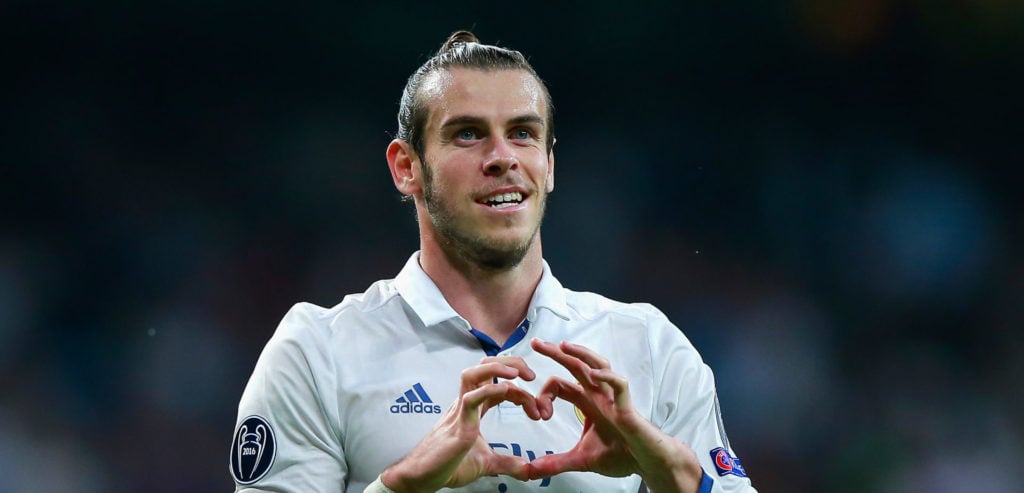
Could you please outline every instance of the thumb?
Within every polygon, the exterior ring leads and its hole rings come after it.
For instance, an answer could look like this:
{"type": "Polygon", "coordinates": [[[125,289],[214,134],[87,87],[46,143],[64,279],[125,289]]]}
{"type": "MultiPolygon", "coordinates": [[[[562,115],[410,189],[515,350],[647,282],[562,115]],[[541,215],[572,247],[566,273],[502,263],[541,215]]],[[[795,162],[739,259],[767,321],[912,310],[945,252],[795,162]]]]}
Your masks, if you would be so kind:
{"type": "Polygon", "coordinates": [[[500,474],[509,476],[519,480],[525,481],[530,479],[530,463],[521,457],[494,453],[492,457],[488,462],[488,474],[495,475],[500,474]]]}
{"type": "Polygon", "coordinates": [[[536,479],[550,477],[564,472],[573,471],[583,471],[587,470],[586,465],[578,452],[575,449],[565,453],[546,455],[537,458],[530,463],[530,479],[536,479]]]}

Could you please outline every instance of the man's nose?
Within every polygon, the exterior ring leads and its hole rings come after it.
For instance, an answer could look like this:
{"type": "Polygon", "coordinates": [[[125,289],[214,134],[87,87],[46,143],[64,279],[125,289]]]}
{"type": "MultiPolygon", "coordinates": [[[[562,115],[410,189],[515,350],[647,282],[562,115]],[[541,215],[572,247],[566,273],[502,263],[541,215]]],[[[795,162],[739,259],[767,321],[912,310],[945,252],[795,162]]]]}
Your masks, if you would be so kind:
{"type": "Polygon", "coordinates": [[[518,165],[518,159],[513,151],[512,145],[503,137],[492,139],[491,146],[483,162],[483,170],[486,175],[499,176],[505,173],[510,169],[515,169],[518,165]]]}

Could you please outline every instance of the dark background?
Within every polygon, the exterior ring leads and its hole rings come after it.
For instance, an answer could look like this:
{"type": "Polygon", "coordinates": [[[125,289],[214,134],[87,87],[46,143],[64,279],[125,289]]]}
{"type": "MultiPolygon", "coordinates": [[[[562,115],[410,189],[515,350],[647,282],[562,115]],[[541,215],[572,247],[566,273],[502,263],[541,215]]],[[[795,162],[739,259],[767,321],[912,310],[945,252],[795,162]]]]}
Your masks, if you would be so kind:
{"type": "Polygon", "coordinates": [[[0,7],[2,142],[0,261],[0,491],[229,491],[228,455],[238,399],[262,347],[289,306],[301,299],[329,306],[398,271],[419,242],[412,213],[393,187],[384,160],[405,78],[457,28],[473,28],[483,41],[521,49],[548,82],[557,108],[557,181],[544,231],[545,255],[565,286],[658,305],[692,339],[716,374],[729,435],[760,491],[1013,492],[1024,490],[1019,470],[1024,457],[1024,271],[1019,190],[1024,76],[1024,4],[1013,0],[779,0],[628,6],[616,2],[296,4],[269,2],[4,2],[0,7]]]}

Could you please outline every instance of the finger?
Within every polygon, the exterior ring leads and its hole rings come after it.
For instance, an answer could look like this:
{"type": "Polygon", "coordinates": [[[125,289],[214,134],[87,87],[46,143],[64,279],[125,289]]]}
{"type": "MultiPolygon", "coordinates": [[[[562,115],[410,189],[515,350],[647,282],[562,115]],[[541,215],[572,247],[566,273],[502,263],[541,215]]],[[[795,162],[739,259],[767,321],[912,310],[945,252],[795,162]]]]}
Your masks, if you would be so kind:
{"type": "Polygon", "coordinates": [[[620,375],[609,369],[596,369],[591,372],[592,378],[596,381],[606,384],[612,388],[612,399],[617,407],[622,408],[626,408],[631,407],[631,403],[629,390],[628,381],[624,376],[620,375]]]}
{"type": "Polygon", "coordinates": [[[578,381],[583,382],[592,387],[595,386],[589,372],[591,368],[583,361],[565,353],[561,346],[535,338],[531,342],[531,347],[538,352],[554,360],[567,369],[578,381]]]}
{"type": "Polygon", "coordinates": [[[536,398],[527,391],[522,389],[510,382],[503,382],[495,385],[504,385],[508,386],[507,392],[502,395],[496,395],[488,398],[482,405],[480,416],[484,414],[491,408],[504,401],[511,402],[521,407],[524,411],[531,419],[536,420],[541,419],[541,415],[536,398]]]}
{"type": "Polygon", "coordinates": [[[611,369],[610,363],[606,358],[584,346],[566,341],[562,341],[560,348],[566,353],[581,360],[593,369],[611,369]]]}
{"type": "Polygon", "coordinates": [[[488,475],[494,475],[501,474],[510,476],[518,480],[525,481],[529,480],[531,468],[530,464],[526,459],[512,455],[504,455],[491,451],[492,457],[487,462],[486,470],[488,475]]]}
{"type": "Polygon", "coordinates": [[[489,362],[468,368],[462,371],[461,378],[461,392],[466,393],[484,384],[492,383],[496,378],[509,379],[516,378],[519,374],[520,369],[497,362],[489,362]]]}
{"type": "Polygon", "coordinates": [[[567,381],[558,377],[551,377],[542,388],[537,397],[538,407],[541,411],[542,416],[549,420],[553,413],[553,403],[555,399],[561,398],[573,404],[578,407],[588,416],[594,416],[599,414],[584,389],[578,384],[567,381]]]}
{"type": "Polygon", "coordinates": [[[504,400],[504,396],[509,392],[510,384],[506,382],[501,383],[485,385],[465,393],[461,397],[461,414],[464,423],[473,426],[478,426],[483,413],[482,407],[494,399],[497,402],[504,400]]]}
{"type": "Polygon", "coordinates": [[[580,453],[574,449],[568,452],[548,455],[536,458],[529,465],[529,479],[538,479],[553,476],[563,472],[574,471],[584,471],[588,470],[587,466],[580,453]]]}
{"type": "Polygon", "coordinates": [[[481,364],[490,363],[498,363],[518,369],[519,371],[518,377],[530,382],[535,379],[536,375],[523,358],[518,356],[488,356],[481,359],[481,364]]]}
{"type": "Polygon", "coordinates": [[[553,408],[553,401],[556,395],[553,391],[548,390],[549,385],[553,385],[551,381],[558,377],[551,377],[538,394],[535,400],[536,405],[540,414],[541,419],[548,420],[552,418],[554,413],[553,408]]]}

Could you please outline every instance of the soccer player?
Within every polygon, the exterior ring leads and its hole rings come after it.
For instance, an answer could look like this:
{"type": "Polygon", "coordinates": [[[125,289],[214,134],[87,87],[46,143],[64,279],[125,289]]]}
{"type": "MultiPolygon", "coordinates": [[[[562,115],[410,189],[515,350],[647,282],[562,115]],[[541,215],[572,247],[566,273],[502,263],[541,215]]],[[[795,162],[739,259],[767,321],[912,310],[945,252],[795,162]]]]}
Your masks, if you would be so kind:
{"type": "Polygon", "coordinates": [[[542,257],[540,228],[548,194],[554,189],[553,106],[546,86],[519,52],[480,43],[472,33],[458,31],[410,77],[400,103],[398,133],[385,152],[396,188],[414,203],[421,245],[394,279],[382,281],[328,309],[300,303],[290,310],[263,351],[241,399],[229,466],[239,492],[432,492],[446,488],[470,492],[636,492],[644,486],[653,492],[754,492],[723,431],[712,373],[683,334],[651,305],[619,303],[597,295],[563,289],[542,257]]]}

